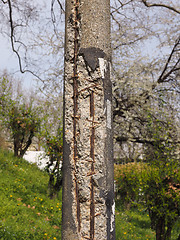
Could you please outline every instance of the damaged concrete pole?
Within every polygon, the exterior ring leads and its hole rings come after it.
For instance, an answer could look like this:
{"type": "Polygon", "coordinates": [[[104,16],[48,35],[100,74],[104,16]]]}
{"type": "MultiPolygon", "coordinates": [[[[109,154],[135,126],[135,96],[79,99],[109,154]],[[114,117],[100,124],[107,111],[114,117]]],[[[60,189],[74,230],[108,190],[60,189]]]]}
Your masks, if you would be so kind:
{"type": "Polygon", "coordinates": [[[64,148],[63,171],[63,205],[62,228],[62,240],[106,240],[115,239],[115,217],[114,188],[113,163],[112,122],[112,89],[110,77],[111,59],[110,32],[110,0],[66,0],[66,22],[65,55],[64,107],[64,148]]]}

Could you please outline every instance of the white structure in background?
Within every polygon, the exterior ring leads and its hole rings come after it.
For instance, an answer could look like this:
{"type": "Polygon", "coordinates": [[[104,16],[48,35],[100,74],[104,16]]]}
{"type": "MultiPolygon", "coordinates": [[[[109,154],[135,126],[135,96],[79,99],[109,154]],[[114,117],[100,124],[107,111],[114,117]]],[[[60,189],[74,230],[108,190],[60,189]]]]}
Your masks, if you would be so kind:
{"type": "Polygon", "coordinates": [[[49,160],[48,156],[46,156],[44,151],[27,151],[24,156],[23,158],[29,162],[32,163],[36,163],[38,167],[42,170],[46,167],[47,163],[49,160]]]}

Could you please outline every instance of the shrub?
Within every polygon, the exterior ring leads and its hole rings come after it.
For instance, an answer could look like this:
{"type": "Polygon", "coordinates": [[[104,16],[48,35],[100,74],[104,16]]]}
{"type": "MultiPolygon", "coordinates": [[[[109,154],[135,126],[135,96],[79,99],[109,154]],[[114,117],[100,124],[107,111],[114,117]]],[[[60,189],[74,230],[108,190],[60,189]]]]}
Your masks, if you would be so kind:
{"type": "Polygon", "coordinates": [[[56,136],[51,135],[46,129],[46,131],[44,135],[45,142],[44,147],[46,155],[49,157],[49,160],[47,165],[45,169],[48,173],[49,177],[48,190],[50,198],[54,198],[57,197],[59,191],[60,191],[62,184],[62,164],[63,144],[63,133],[62,128],[59,128],[57,132],[56,136]]]}
{"type": "Polygon", "coordinates": [[[175,223],[178,219],[180,215],[180,174],[178,169],[175,169],[168,173],[168,164],[165,175],[165,169],[159,168],[151,167],[147,173],[146,171],[146,175],[145,180],[142,186],[145,199],[146,203],[146,208],[148,209],[151,222],[151,228],[156,231],[156,240],[162,240],[171,239],[171,232],[173,227],[175,223]]]}
{"type": "Polygon", "coordinates": [[[1,126],[5,129],[7,133],[10,133],[10,136],[13,142],[14,150],[14,155],[22,158],[26,151],[31,144],[32,143],[32,139],[39,130],[40,124],[40,117],[39,119],[40,108],[31,100],[29,104],[22,95],[19,95],[13,99],[12,88],[9,80],[5,78],[0,79],[0,88],[1,86],[0,95],[0,122],[1,126]]]}
{"type": "Polygon", "coordinates": [[[141,163],[137,163],[133,162],[135,163],[128,163],[124,165],[115,165],[115,178],[116,190],[116,194],[117,198],[119,195],[121,203],[125,206],[129,208],[132,204],[135,205],[142,201],[142,173],[145,169],[145,164],[141,163]]]}
{"type": "Polygon", "coordinates": [[[151,141],[145,152],[145,159],[150,169],[145,173],[145,178],[146,180],[143,185],[143,190],[147,207],[151,221],[151,226],[156,232],[156,240],[167,240],[171,239],[171,232],[173,227],[175,223],[178,219],[180,215],[180,181],[179,162],[177,154],[178,143],[177,140],[177,132],[172,122],[166,120],[166,124],[158,119],[155,119],[149,116],[149,129],[148,136],[151,141]]]}

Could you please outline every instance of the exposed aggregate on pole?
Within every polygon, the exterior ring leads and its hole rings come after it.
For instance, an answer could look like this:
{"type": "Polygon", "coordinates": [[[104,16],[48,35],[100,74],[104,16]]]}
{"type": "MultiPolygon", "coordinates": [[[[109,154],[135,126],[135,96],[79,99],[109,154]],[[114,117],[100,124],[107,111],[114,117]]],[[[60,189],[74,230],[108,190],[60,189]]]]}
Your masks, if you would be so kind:
{"type": "Polygon", "coordinates": [[[115,239],[114,194],[113,162],[112,125],[112,89],[110,77],[111,58],[110,35],[110,3],[106,0],[66,0],[66,28],[65,51],[65,70],[64,93],[64,148],[63,171],[63,205],[62,228],[62,239],[65,240],[98,240],[115,239]]]}

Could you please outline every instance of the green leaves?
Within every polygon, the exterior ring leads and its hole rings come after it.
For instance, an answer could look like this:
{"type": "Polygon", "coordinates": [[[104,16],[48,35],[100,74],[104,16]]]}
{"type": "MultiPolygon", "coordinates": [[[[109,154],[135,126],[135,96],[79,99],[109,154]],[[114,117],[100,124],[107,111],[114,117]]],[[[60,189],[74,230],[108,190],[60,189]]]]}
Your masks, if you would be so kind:
{"type": "Polygon", "coordinates": [[[147,208],[150,216],[152,229],[156,230],[156,240],[166,239],[170,239],[172,228],[175,223],[180,215],[180,184],[179,186],[180,176],[177,154],[177,145],[175,142],[175,129],[170,121],[165,121],[169,124],[165,124],[158,119],[154,119],[150,118],[151,125],[149,125],[150,129],[149,134],[153,141],[152,145],[147,147],[145,154],[145,158],[149,169],[146,174],[145,180],[146,184],[142,186],[145,198],[147,208]]]}
{"type": "Polygon", "coordinates": [[[116,165],[115,168],[115,180],[117,188],[117,195],[119,195],[121,203],[126,206],[131,205],[136,205],[142,201],[143,192],[142,191],[142,182],[144,181],[142,177],[142,172],[145,171],[145,164],[139,163],[127,163],[129,164],[121,165],[116,165]]]}
{"type": "Polygon", "coordinates": [[[13,142],[14,148],[14,156],[22,157],[32,142],[32,139],[39,130],[41,120],[39,119],[40,108],[32,101],[29,103],[27,103],[22,95],[20,95],[14,99],[12,99],[11,88],[8,89],[9,83],[7,79],[3,78],[1,81],[2,89],[0,95],[1,108],[0,109],[0,120],[6,131],[10,133],[10,136],[13,142]]]}
{"type": "Polygon", "coordinates": [[[44,147],[46,155],[49,157],[49,161],[46,167],[46,171],[48,172],[49,176],[49,185],[48,183],[49,191],[49,196],[52,198],[56,197],[61,187],[62,183],[62,173],[61,169],[62,165],[63,143],[63,133],[62,128],[58,128],[57,131],[56,135],[50,135],[50,134],[46,128],[46,132],[45,130],[44,135],[45,142],[44,147]]]}
{"type": "Polygon", "coordinates": [[[115,179],[117,188],[117,192],[120,196],[120,201],[127,207],[131,205],[144,207],[148,210],[151,222],[151,228],[156,231],[156,240],[169,240],[173,228],[180,215],[180,180],[179,161],[177,155],[177,144],[175,141],[175,130],[172,123],[168,120],[166,124],[162,121],[149,115],[148,119],[149,119],[148,127],[149,129],[147,138],[151,139],[151,144],[147,144],[145,149],[144,160],[140,163],[131,163],[115,166],[115,179]]]}

